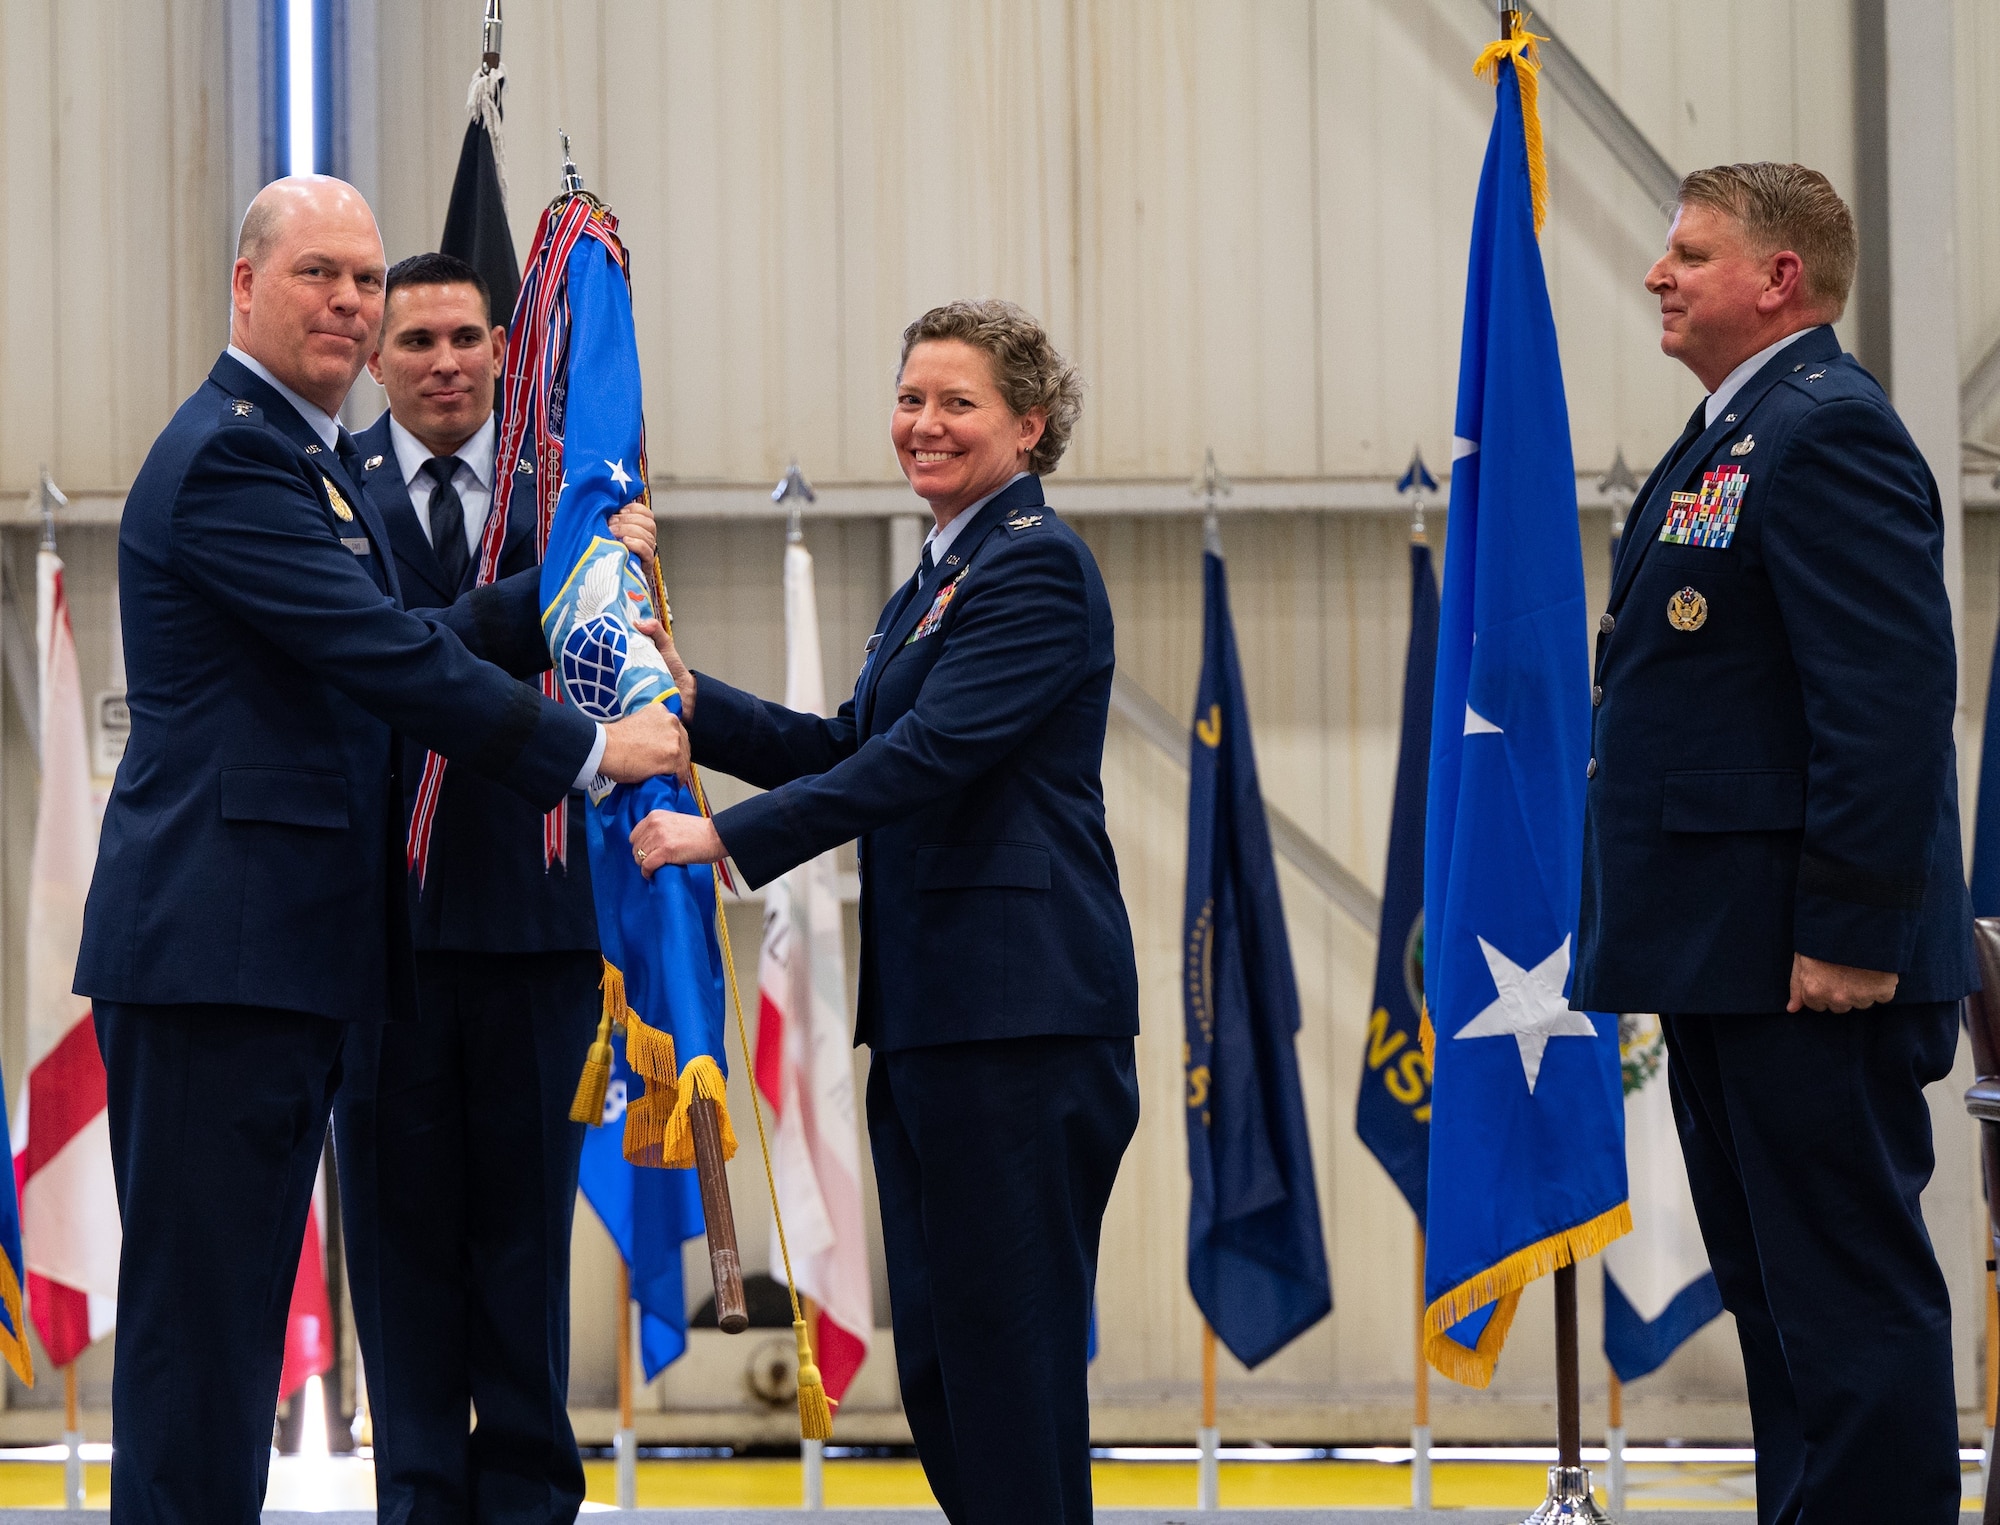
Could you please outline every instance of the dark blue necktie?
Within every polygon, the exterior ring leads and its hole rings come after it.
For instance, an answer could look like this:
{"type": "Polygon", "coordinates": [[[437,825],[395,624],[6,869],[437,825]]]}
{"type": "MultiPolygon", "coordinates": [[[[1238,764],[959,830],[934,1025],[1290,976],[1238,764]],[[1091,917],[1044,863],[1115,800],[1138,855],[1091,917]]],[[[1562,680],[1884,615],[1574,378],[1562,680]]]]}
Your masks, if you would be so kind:
{"type": "Polygon", "coordinates": [[[455,591],[460,587],[470,563],[470,553],[466,538],[464,505],[452,479],[462,463],[456,456],[430,458],[422,468],[434,481],[428,512],[431,541],[443,572],[447,589],[455,591]]]}

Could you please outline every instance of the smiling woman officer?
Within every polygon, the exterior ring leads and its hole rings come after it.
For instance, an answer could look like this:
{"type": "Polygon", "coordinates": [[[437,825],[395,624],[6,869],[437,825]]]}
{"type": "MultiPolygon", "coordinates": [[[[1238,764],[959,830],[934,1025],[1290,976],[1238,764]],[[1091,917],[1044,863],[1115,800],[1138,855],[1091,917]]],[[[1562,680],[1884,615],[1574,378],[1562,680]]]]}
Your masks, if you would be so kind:
{"type": "Polygon", "coordinates": [[[1114,661],[1111,607],[1090,549],[1043,501],[1040,476],[1058,464],[1080,411],[1080,381],[1031,316],[1005,301],[973,301],[936,307],[905,329],[891,434],[902,469],[935,518],[918,571],[892,596],[877,625],[853,696],[832,719],[793,712],[687,670],[670,650],[695,759],[770,790],[709,820],[656,812],[632,836],[641,868],[732,857],[755,886],[847,840],[860,838],[862,951],[857,1039],[874,1049],[866,1101],[883,1221],[897,1358],[905,1408],[931,1487],[953,1525],[1085,1525],[1091,1518],[1085,1350],[1102,1215],[1137,1118],[1135,958],[1105,820],[1100,774],[1114,661]]]}

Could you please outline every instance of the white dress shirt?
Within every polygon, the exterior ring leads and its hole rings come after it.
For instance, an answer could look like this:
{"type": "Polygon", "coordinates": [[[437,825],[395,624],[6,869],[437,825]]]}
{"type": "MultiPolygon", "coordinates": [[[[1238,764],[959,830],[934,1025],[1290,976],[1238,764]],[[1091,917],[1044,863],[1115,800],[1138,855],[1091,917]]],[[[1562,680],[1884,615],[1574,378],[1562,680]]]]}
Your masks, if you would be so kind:
{"type": "Polygon", "coordinates": [[[1723,413],[1738,391],[1778,352],[1821,325],[1814,324],[1786,336],[1756,353],[1734,368],[1716,389],[1706,400],[1704,422],[1711,426],[1723,413]]]}
{"type": "Polygon", "coordinates": [[[1004,484],[954,516],[941,530],[934,523],[925,540],[923,545],[930,549],[934,567],[942,565],[946,554],[961,532],[992,499],[1030,473],[1024,471],[1017,473],[1004,484]]]}
{"type": "Polygon", "coordinates": [[[231,343],[225,352],[278,391],[298,412],[308,426],[329,449],[336,449],[340,433],[340,425],[334,417],[307,400],[276,377],[262,362],[231,343]]]}
{"type": "MultiPolygon", "coordinates": [[[[464,507],[464,529],[469,556],[476,562],[493,495],[495,458],[497,447],[497,416],[490,413],[484,424],[453,453],[461,463],[451,479],[464,507]]],[[[401,475],[425,537],[436,547],[430,524],[429,505],[435,489],[435,478],[422,468],[432,457],[432,451],[391,415],[390,435],[401,475]]]]}

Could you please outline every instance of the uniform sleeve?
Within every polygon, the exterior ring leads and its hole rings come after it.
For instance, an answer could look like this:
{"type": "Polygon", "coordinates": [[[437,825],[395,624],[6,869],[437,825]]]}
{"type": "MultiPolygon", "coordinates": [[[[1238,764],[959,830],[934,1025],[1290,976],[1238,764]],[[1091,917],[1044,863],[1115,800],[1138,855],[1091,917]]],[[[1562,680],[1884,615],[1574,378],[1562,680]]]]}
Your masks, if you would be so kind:
{"type": "Polygon", "coordinates": [[[451,630],[475,657],[493,664],[517,678],[535,677],[553,666],[540,621],[540,568],[532,566],[466,592],[455,603],[442,609],[410,611],[451,630]]]}
{"type": "MultiPolygon", "coordinates": [[[[549,701],[473,655],[440,618],[401,611],[381,592],[333,532],[318,492],[278,437],[258,427],[221,429],[196,455],[181,483],[171,518],[176,569],[210,601],[392,728],[511,787],[537,806],[551,807],[567,794],[597,737],[589,718],[549,701]]],[[[478,609],[464,611],[476,626],[478,609]]]]}
{"type": "Polygon", "coordinates": [[[852,696],[832,718],[794,711],[761,699],[706,674],[695,673],[696,709],[688,731],[694,761],[769,790],[801,777],[828,771],[853,753],[856,730],[852,696]]]}
{"type": "Polygon", "coordinates": [[[1795,905],[1795,947],[1800,954],[1845,965],[1885,971],[1907,970],[1914,954],[1920,907],[1954,764],[1955,649],[1942,570],[1942,518],[1928,468],[1892,413],[1858,399],[1828,401],[1804,419],[1776,463],[1762,538],[1763,555],[1798,672],[1809,738],[1806,813],[1795,905]]]}
{"type": "Polygon", "coordinates": [[[754,888],[801,862],[965,788],[1020,746],[1057,705],[1090,677],[1091,611],[1083,570],[1071,548],[1052,534],[1017,540],[1003,563],[988,566],[989,577],[970,576],[955,602],[955,618],[939,637],[945,643],[908,713],[835,766],[734,806],[715,817],[716,830],[754,888]]]}

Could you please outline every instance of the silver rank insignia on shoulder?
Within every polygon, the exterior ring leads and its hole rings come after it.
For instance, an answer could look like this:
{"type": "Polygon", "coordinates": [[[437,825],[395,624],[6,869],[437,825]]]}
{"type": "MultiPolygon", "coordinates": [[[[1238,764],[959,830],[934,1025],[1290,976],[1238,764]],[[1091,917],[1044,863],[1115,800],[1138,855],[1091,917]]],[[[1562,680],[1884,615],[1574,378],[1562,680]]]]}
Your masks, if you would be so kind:
{"type": "Polygon", "coordinates": [[[1691,587],[1685,587],[1670,597],[1667,609],[1667,618],[1674,629],[1689,633],[1697,631],[1705,624],[1708,608],[1705,596],[1691,587]]]}
{"type": "Polygon", "coordinates": [[[1754,436],[1746,435],[1743,439],[1732,446],[1730,452],[1732,456],[1741,457],[1750,454],[1755,448],[1754,436]]]}
{"type": "Polygon", "coordinates": [[[378,454],[370,457],[364,462],[363,469],[370,472],[380,467],[385,459],[383,455],[378,454]]]}
{"type": "Polygon", "coordinates": [[[353,511],[339,490],[330,479],[323,474],[322,479],[328,495],[330,504],[336,517],[343,522],[351,522],[354,517],[353,511]]]}
{"type": "Polygon", "coordinates": [[[1007,521],[1007,527],[1015,530],[1030,528],[1040,524],[1043,516],[1039,514],[1025,514],[1007,521]]]}
{"type": "Polygon", "coordinates": [[[247,417],[254,411],[254,405],[247,400],[239,399],[231,399],[230,406],[233,414],[238,417],[247,417]]]}
{"type": "Polygon", "coordinates": [[[1815,382],[1824,377],[1826,373],[1823,369],[1810,374],[1805,378],[1808,383],[1815,382]]]}

